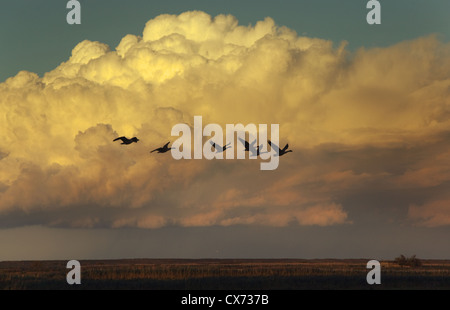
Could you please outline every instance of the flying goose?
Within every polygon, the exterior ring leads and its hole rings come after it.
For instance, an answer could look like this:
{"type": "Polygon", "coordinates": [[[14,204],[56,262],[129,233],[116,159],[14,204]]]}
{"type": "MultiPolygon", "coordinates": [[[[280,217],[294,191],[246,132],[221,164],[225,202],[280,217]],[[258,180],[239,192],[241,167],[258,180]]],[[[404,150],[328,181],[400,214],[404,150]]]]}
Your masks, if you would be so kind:
{"type": "Polygon", "coordinates": [[[121,137],[119,137],[113,140],[113,142],[119,140],[123,141],[122,142],[121,144],[123,144],[127,145],[132,143],[136,143],[140,140],[136,137],[132,137],[134,138],[129,139],[123,136],[121,137]]]}
{"type": "Polygon", "coordinates": [[[267,151],[265,152],[261,152],[260,149],[264,146],[262,144],[258,146],[256,150],[256,156],[259,156],[260,154],[269,153],[267,151]]]}
{"type": "Polygon", "coordinates": [[[256,142],[256,138],[250,145],[250,143],[243,139],[239,138],[240,142],[244,144],[245,150],[251,153],[250,156],[259,156],[260,154],[269,153],[267,152],[261,152],[260,149],[262,149],[263,145],[262,144],[258,146],[255,149],[254,145],[256,142]]]}
{"type": "Polygon", "coordinates": [[[214,149],[216,149],[217,153],[220,153],[225,151],[226,149],[231,148],[230,144],[232,143],[228,143],[227,145],[223,146],[223,147],[211,141],[210,142],[211,144],[214,149]]]}
{"type": "Polygon", "coordinates": [[[281,149],[275,144],[274,144],[269,140],[268,139],[268,143],[271,147],[276,153],[279,156],[281,156],[289,152],[292,152],[292,150],[286,150],[290,147],[289,146],[287,143],[283,149],[281,149]]]}
{"type": "Polygon", "coordinates": [[[251,143],[250,143],[245,140],[241,138],[239,138],[239,139],[244,146],[246,152],[250,152],[251,154],[251,156],[258,156],[259,154],[259,145],[256,149],[254,146],[255,142],[256,144],[256,139],[251,143]]]}
{"type": "Polygon", "coordinates": [[[156,151],[159,153],[164,153],[174,148],[171,147],[170,149],[168,146],[170,142],[170,141],[167,143],[162,147],[156,149],[150,152],[151,153],[152,153],[156,151]]]}

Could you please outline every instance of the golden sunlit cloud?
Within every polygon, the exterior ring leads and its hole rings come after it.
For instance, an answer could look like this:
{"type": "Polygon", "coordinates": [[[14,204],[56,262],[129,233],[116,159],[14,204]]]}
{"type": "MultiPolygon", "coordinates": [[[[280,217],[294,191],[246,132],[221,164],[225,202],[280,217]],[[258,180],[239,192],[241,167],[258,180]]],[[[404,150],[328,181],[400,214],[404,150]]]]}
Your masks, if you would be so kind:
{"type": "MultiPolygon", "coordinates": [[[[361,49],[354,53],[347,51],[345,42],[336,47],[328,40],[299,36],[291,29],[279,26],[269,17],[252,26],[241,26],[235,17],[228,15],[211,16],[194,10],[178,15],[161,15],[147,22],[142,36],[126,35],[114,50],[100,42],[84,41],[75,46],[69,59],[42,77],[30,72],[22,71],[0,84],[0,133],[0,217],[7,219],[16,218],[12,225],[35,223],[53,226],[86,227],[124,227],[157,228],[165,226],[258,225],[283,226],[292,224],[325,226],[352,222],[342,197],[356,190],[381,184],[395,188],[425,188],[438,186],[450,181],[449,148],[432,153],[440,156],[436,162],[432,157],[413,158],[400,169],[392,169],[387,161],[364,166],[380,152],[388,152],[394,161],[397,148],[406,150],[419,141],[434,139],[436,146],[448,145],[450,125],[450,46],[431,36],[401,43],[385,48],[361,49]],[[279,170],[271,172],[259,171],[254,161],[175,160],[168,154],[149,154],[150,150],[176,139],[169,134],[176,123],[192,123],[194,115],[201,115],[206,123],[280,124],[280,143],[289,143],[293,152],[281,158],[279,170]],[[121,135],[140,138],[140,142],[127,146],[111,141],[121,135]]],[[[440,203],[420,206],[414,205],[406,216],[433,226],[449,225],[448,209],[440,203]]]]}

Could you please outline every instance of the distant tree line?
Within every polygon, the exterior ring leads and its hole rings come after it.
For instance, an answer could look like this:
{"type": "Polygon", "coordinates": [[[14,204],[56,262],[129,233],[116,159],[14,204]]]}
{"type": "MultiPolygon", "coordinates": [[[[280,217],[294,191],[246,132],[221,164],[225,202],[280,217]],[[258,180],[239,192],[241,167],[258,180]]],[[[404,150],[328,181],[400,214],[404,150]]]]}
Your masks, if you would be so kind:
{"type": "Polygon", "coordinates": [[[416,255],[414,255],[408,258],[403,255],[399,255],[401,256],[395,258],[395,262],[400,266],[419,267],[423,266],[421,260],[416,257],[416,255]]]}

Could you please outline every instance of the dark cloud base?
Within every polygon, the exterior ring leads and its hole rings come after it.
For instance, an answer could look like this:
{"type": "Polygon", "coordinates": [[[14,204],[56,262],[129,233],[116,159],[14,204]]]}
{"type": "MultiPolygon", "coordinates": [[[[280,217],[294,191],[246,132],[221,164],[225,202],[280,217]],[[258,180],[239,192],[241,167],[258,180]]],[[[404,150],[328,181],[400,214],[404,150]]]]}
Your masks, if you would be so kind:
{"type": "Polygon", "coordinates": [[[101,229],[65,229],[34,227],[26,227],[0,230],[0,243],[10,251],[0,253],[0,260],[79,259],[159,258],[348,258],[393,259],[401,254],[409,256],[415,254],[420,258],[447,259],[450,255],[447,239],[442,237],[449,235],[450,231],[448,227],[430,229],[426,228],[415,228],[393,224],[379,226],[366,224],[341,227],[309,227],[291,226],[282,228],[233,226],[234,227],[215,227],[193,228],[168,227],[152,230],[132,229],[128,228],[111,230],[101,229]]]}

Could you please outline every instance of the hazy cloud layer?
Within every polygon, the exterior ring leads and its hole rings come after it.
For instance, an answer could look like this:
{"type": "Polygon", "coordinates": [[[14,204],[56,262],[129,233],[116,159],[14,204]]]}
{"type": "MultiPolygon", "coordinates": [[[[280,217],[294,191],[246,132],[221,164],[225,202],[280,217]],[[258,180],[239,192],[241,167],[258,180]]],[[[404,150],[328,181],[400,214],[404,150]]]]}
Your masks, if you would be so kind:
{"type": "Polygon", "coordinates": [[[0,221],[5,227],[32,224],[77,227],[127,227],[156,228],[168,225],[190,226],[233,225],[321,225],[350,224],[364,214],[366,203],[361,198],[359,210],[349,211],[343,201],[361,192],[390,191],[421,192],[421,196],[412,202],[406,193],[402,205],[404,218],[417,225],[434,226],[450,225],[449,197],[444,189],[450,180],[450,46],[431,36],[405,42],[386,48],[362,49],[350,55],[343,43],[336,47],[329,41],[301,36],[267,18],[253,26],[241,26],[233,16],[218,15],[214,18],[202,12],[187,12],[180,15],[162,15],[148,21],[141,37],[127,34],[115,49],[100,42],[84,41],[75,46],[69,59],[41,78],[34,73],[22,71],[0,84],[0,221]],[[288,142],[294,151],[281,158],[280,167],[275,171],[260,171],[258,161],[241,161],[174,160],[169,154],[148,154],[151,150],[175,139],[170,134],[172,126],[178,123],[192,124],[194,115],[202,115],[204,123],[280,124],[280,140],[283,145],[288,142]],[[140,143],[124,146],[111,140],[121,135],[139,137],[140,143]]]}

